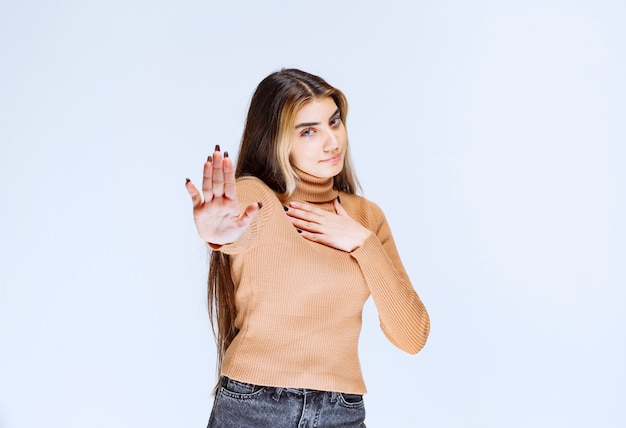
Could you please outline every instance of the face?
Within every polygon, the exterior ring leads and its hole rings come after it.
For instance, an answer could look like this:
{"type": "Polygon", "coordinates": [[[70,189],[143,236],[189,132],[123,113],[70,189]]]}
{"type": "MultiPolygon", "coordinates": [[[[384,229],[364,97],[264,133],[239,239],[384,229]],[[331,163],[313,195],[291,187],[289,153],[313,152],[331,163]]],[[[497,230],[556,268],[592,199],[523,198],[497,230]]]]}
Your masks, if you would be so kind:
{"type": "Polygon", "coordinates": [[[290,157],[292,165],[309,174],[321,178],[330,178],[340,173],[343,168],[345,154],[347,146],[347,133],[337,106],[331,96],[312,100],[301,107],[295,115],[295,126],[293,132],[293,142],[290,157]]]}

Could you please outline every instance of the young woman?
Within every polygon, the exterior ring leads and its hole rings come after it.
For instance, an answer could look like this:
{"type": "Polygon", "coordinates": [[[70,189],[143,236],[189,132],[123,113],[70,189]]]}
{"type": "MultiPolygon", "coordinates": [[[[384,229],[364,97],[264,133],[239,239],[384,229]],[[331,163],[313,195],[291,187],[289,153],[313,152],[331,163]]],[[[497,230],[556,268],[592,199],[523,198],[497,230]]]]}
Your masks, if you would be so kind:
{"type": "Polygon", "coordinates": [[[201,192],[187,179],[186,187],[192,199],[194,219],[199,235],[212,248],[208,286],[209,311],[218,342],[219,381],[208,427],[364,427],[365,413],[362,396],[366,391],[359,363],[358,348],[362,309],[371,294],[379,313],[381,328],[390,342],[406,352],[417,353],[425,344],[430,327],[427,311],[413,288],[398,255],[389,227],[379,206],[356,194],[358,183],[351,166],[346,129],[347,102],[343,93],[318,77],[296,69],[286,69],[270,74],[260,83],[252,97],[236,165],[218,145],[204,165],[201,192]]]}

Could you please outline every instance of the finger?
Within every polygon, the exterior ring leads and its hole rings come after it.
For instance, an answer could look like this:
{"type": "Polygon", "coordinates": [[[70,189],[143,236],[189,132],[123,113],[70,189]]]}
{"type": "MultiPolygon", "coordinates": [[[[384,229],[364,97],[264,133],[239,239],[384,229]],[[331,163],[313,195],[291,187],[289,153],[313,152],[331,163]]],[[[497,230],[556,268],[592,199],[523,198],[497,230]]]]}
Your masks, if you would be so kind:
{"type": "Polygon", "coordinates": [[[193,206],[195,208],[201,204],[203,200],[201,195],[200,193],[193,183],[188,179],[187,178],[185,186],[188,192],[191,197],[193,206]]]}
{"type": "Polygon", "coordinates": [[[335,211],[338,215],[343,216],[349,216],[348,214],[340,203],[337,199],[335,199],[334,204],[335,211]]]}
{"type": "Polygon", "coordinates": [[[213,155],[212,169],[212,190],[213,196],[218,197],[222,197],[224,194],[224,181],[223,160],[223,156],[218,147],[216,147],[216,150],[213,155]]]}
{"type": "Polygon", "coordinates": [[[316,233],[313,233],[302,229],[298,229],[298,233],[303,237],[308,240],[314,242],[318,242],[323,243],[322,236],[316,233]]]}
{"type": "Polygon", "coordinates": [[[327,212],[322,209],[306,203],[292,201],[292,202],[289,203],[290,207],[304,212],[320,214],[326,213],[327,212]]]}
{"type": "Polygon", "coordinates": [[[319,221],[320,217],[312,213],[296,208],[290,207],[290,209],[286,212],[287,216],[292,220],[300,220],[304,222],[308,222],[319,221]]]}
{"type": "Polygon", "coordinates": [[[317,233],[322,233],[322,226],[318,223],[310,221],[305,220],[301,218],[295,217],[288,217],[294,227],[298,229],[304,230],[317,233]]]}
{"type": "Polygon", "coordinates": [[[228,199],[235,200],[236,198],[236,192],[235,175],[232,161],[228,155],[228,152],[224,152],[223,166],[224,180],[224,194],[228,199]]]}
{"type": "Polygon", "coordinates": [[[210,155],[204,165],[203,172],[202,191],[205,201],[211,201],[213,198],[213,187],[212,183],[213,169],[213,164],[212,166],[213,161],[210,155]]]}
{"type": "Polygon", "coordinates": [[[287,214],[292,217],[297,217],[309,221],[318,223],[323,221],[323,219],[332,214],[327,211],[321,208],[311,205],[305,203],[297,202],[290,202],[290,207],[287,211],[287,214]]]}
{"type": "Polygon", "coordinates": [[[260,210],[262,206],[262,202],[253,203],[248,205],[240,217],[240,221],[247,227],[257,215],[260,210]]]}

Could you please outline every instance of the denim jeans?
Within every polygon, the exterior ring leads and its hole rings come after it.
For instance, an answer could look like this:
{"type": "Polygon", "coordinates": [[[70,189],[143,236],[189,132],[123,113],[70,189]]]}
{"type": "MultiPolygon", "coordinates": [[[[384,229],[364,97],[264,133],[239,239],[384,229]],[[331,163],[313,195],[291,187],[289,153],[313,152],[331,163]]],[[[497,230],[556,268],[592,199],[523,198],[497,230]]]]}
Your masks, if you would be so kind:
{"type": "Polygon", "coordinates": [[[245,383],[222,377],[214,402],[208,428],[365,428],[365,409],[362,395],[347,394],[304,389],[266,387],[245,383]]]}

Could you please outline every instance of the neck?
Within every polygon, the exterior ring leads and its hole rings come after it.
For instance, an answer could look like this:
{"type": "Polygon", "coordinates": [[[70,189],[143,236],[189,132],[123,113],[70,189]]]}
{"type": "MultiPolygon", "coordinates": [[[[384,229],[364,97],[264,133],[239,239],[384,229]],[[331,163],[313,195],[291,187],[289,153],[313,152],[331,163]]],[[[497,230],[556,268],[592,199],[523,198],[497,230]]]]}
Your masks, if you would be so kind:
{"type": "Polygon", "coordinates": [[[311,175],[294,167],[294,170],[297,174],[299,178],[297,182],[295,193],[289,198],[293,200],[298,200],[310,203],[319,203],[330,202],[337,198],[338,192],[334,187],[334,180],[332,177],[328,178],[322,178],[311,175]]]}

